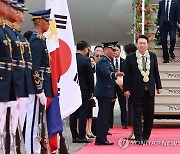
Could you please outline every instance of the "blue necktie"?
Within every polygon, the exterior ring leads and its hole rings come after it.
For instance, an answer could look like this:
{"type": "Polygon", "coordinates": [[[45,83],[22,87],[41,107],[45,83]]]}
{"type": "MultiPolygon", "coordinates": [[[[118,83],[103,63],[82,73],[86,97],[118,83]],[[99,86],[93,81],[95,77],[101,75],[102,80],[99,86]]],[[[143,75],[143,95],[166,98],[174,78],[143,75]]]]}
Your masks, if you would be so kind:
{"type": "Polygon", "coordinates": [[[115,70],[118,71],[118,67],[119,63],[118,65],[118,59],[116,57],[115,61],[116,59],[115,64],[115,70]]]}
{"type": "Polygon", "coordinates": [[[165,20],[166,22],[170,20],[168,19],[169,9],[169,0],[167,0],[167,2],[165,12],[165,20]]]}
{"type": "Polygon", "coordinates": [[[146,59],[145,58],[147,57],[143,56],[142,57],[142,63],[143,71],[146,71],[146,59]]]}

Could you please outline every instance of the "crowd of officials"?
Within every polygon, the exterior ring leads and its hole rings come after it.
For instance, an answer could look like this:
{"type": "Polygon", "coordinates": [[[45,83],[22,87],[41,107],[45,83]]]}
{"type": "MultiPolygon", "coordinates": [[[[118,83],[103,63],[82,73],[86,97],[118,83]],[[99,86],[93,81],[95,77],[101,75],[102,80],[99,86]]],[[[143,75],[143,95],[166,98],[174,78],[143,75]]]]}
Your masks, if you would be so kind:
{"type": "Polygon", "coordinates": [[[157,93],[160,94],[162,88],[158,69],[158,65],[156,55],[148,50],[148,46],[149,40],[145,35],[141,35],[137,41],[137,47],[133,44],[128,44],[124,46],[125,51],[127,55],[126,59],[121,58],[120,55],[121,48],[118,42],[107,42],[102,44],[102,46],[95,46],[94,53],[90,54],[90,47],[88,43],[84,41],[77,42],[77,51],[76,55],[79,81],[82,94],[82,105],[74,113],[70,115],[70,128],[72,135],[73,143],[88,143],[92,142],[92,138],[95,138],[95,145],[113,145],[114,143],[107,140],[107,135],[113,135],[109,132],[109,128],[113,128],[113,110],[116,98],[118,98],[119,105],[121,110],[121,123],[123,129],[127,129],[128,122],[127,113],[127,104],[129,104],[130,110],[133,111],[133,120],[134,130],[131,132],[134,133],[137,144],[148,141],[150,136],[153,123],[155,87],[157,89],[157,93]],[[90,126],[92,126],[92,122],[94,102],[98,103],[94,106],[98,106],[98,113],[96,118],[95,131],[92,133],[90,126]],[[142,113],[144,118],[144,123],[142,129],[142,113]]]}

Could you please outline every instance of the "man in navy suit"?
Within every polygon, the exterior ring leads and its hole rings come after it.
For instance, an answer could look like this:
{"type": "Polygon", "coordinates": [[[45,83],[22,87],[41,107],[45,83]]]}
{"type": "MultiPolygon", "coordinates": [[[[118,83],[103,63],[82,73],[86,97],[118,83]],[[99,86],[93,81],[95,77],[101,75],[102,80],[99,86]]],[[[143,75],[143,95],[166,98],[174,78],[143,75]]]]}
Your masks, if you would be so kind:
{"type": "MultiPolygon", "coordinates": [[[[122,127],[123,129],[127,129],[127,115],[126,102],[126,98],[124,96],[122,91],[122,79],[118,79],[120,80],[121,80],[121,82],[118,83],[118,80],[117,81],[115,85],[115,97],[116,99],[116,95],[117,95],[120,108],[121,114],[121,121],[122,127]]],[[[120,51],[120,46],[121,45],[117,44],[117,48],[115,54],[115,58],[113,59],[114,61],[115,70],[117,71],[118,70],[122,72],[124,72],[124,65],[125,67],[124,63],[125,61],[124,59],[120,57],[121,49],[120,51]]],[[[111,104],[110,108],[109,125],[110,129],[111,128],[113,127],[114,117],[114,108],[115,102],[114,100],[111,104]]]]}
{"type": "Polygon", "coordinates": [[[78,77],[81,91],[82,97],[82,104],[75,112],[70,115],[70,129],[72,134],[73,142],[74,143],[88,143],[92,141],[88,139],[86,137],[86,123],[88,107],[89,100],[92,99],[94,91],[94,82],[93,71],[91,63],[90,58],[87,57],[87,55],[89,51],[89,47],[88,43],[84,41],[81,41],[77,43],[77,51],[76,55],[77,63],[78,77]],[[79,119],[79,123],[78,128],[79,128],[77,131],[77,119],[79,119]]]}
{"type": "Polygon", "coordinates": [[[180,10],[178,2],[174,0],[163,0],[159,2],[158,19],[158,26],[157,26],[160,30],[162,43],[164,63],[169,63],[169,55],[170,53],[170,57],[173,59],[175,59],[174,48],[176,41],[176,35],[177,23],[179,28],[180,28],[180,10]],[[168,54],[167,38],[168,32],[170,35],[170,42],[169,54],[168,54]]]}
{"type": "Polygon", "coordinates": [[[137,42],[137,46],[138,50],[135,52],[130,54],[126,57],[125,72],[124,80],[123,84],[124,90],[124,96],[128,99],[130,95],[133,107],[133,122],[135,138],[137,142],[137,144],[141,144],[141,140],[146,141],[149,139],[151,132],[153,124],[154,110],[154,105],[155,87],[156,85],[157,93],[160,94],[162,88],[158,69],[157,56],[153,53],[148,51],[148,39],[145,35],[141,35],[138,39],[137,42]],[[143,114],[144,120],[143,127],[143,131],[142,128],[142,115],[143,114]]]}
{"type": "MultiPolygon", "coordinates": [[[[178,37],[180,37],[180,27],[178,27],[178,37]]],[[[179,4],[179,9],[180,7],[180,0],[177,0],[177,1],[179,4]]]]}
{"type": "Polygon", "coordinates": [[[122,76],[124,74],[123,73],[119,71],[115,72],[114,65],[112,61],[115,55],[115,44],[111,42],[112,43],[104,43],[104,54],[97,63],[96,66],[96,70],[97,80],[95,88],[95,95],[98,101],[99,110],[97,119],[96,130],[96,138],[95,145],[113,145],[114,143],[107,140],[108,122],[108,116],[110,108],[110,104],[114,98],[115,92],[115,87],[114,89],[115,84],[115,80],[118,76],[122,76]]]}

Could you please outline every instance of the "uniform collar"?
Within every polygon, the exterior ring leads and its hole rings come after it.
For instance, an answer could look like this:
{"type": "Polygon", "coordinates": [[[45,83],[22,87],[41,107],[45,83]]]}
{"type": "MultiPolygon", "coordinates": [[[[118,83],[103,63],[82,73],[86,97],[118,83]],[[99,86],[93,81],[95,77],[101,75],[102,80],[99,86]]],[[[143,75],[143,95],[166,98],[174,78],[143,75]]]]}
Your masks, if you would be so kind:
{"type": "Polygon", "coordinates": [[[105,55],[102,56],[106,57],[109,61],[112,61],[112,59],[105,55]]]}
{"type": "Polygon", "coordinates": [[[14,24],[14,29],[20,32],[21,30],[19,25],[18,24],[14,24]]]}
{"type": "Polygon", "coordinates": [[[37,37],[45,41],[46,39],[46,37],[41,33],[39,33],[36,29],[35,31],[34,29],[33,34],[37,35],[37,37]]]}

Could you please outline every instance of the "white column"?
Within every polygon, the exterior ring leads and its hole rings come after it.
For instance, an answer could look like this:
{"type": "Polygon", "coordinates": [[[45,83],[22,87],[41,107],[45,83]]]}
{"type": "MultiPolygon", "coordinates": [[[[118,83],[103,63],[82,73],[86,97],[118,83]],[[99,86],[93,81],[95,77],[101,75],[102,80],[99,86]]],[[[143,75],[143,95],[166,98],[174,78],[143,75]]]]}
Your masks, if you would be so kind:
{"type": "Polygon", "coordinates": [[[144,28],[145,14],[145,0],[142,0],[142,33],[144,36],[144,28]]]}

